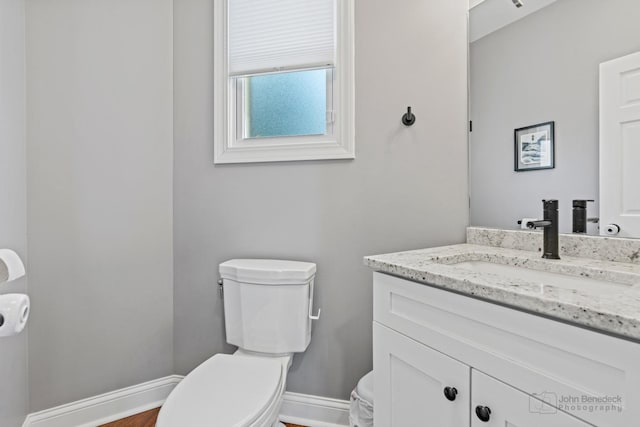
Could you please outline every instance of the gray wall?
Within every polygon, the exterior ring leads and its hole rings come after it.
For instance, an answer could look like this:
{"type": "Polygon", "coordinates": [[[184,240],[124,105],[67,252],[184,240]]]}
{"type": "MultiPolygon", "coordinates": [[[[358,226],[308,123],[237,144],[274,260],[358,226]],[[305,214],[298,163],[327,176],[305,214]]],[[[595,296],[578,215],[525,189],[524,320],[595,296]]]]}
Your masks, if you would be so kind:
{"type": "MultiPolygon", "coordinates": [[[[25,111],[25,74],[24,65],[25,27],[24,0],[1,0],[0,5],[0,248],[10,248],[16,250],[26,264],[27,247],[26,226],[25,111]]],[[[21,425],[27,412],[27,330],[14,337],[0,338],[0,426],[5,427],[16,427],[21,425]]],[[[0,284],[0,293],[26,292],[26,277],[7,284],[0,284]]]]}
{"type": "Polygon", "coordinates": [[[312,341],[306,353],[296,357],[287,387],[292,391],[347,399],[350,389],[372,365],[371,331],[372,313],[371,272],[361,264],[363,255],[463,242],[468,218],[467,179],[467,83],[466,0],[356,1],[356,159],[352,161],[331,161],[213,166],[212,2],[208,0],[176,1],[174,14],[175,70],[174,188],[175,284],[175,360],[177,373],[185,374],[216,352],[233,350],[225,344],[222,303],[217,293],[218,263],[234,257],[271,257],[313,261],[318,264],[316,304],[323,309],[321,321],[315,323],[312,341]],[[412,105],[417,116],[416,126],[405,128],[399,121],[407,106],[412,105]]]}
{"type": "MultiPolygon", "coordinates": [[[[561,230],[571,231],[571,200],[578,198],[598,198],[598,67],[599,63],[640,50],[640,3],[636,0],[561,0],[546,8],[471,44],[471,116],[474,125],[471,137],[470,159],[471,224],[511,228],[516,226],[517,218],[542,216],[542,198],[558,198],[561,202],[561,230]],[[513,129],[547,121],[556,121],[556,168],[552,170],[523,172],[513,172],[513,129]]],[[[599,216],[597,203],[590,208],[590,216],[599,216]]]]}
{"type": "Polygon", "coordinates": [[[173,318],[172,197],[172,0],[31,0],[27,2],[27,29],[28,213],[30,257],[29,276],[33,307],[29,340],[31,410],[34,411],[173,374],[172,327],[173,318]]]}

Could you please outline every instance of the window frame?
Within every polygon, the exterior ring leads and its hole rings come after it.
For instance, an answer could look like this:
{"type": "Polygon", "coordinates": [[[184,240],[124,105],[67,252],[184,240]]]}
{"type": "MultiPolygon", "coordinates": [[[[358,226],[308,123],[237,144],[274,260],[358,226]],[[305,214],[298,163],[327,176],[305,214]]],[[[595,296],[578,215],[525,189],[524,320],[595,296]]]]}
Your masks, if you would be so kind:
{"type": "Polygon", "coordinates": [[[227,44],[228,0],[214,1],[214,164],[343,159],[355,159],[354,102],[354,0],[336,0],[336,63],[331,74],[333,78],[331,94],[331,101],[333,105],[332,120],[327,122],[327,135],[315,135],[255,138],[242,138],[242,121],[237,118],[242,116],[242,103],[238,101],[238,96],[242,96],[242,90],[238,90],[239,79],[229,76],[227,44]],[[330,126],[333,132],[329,132],[330,126]]]}

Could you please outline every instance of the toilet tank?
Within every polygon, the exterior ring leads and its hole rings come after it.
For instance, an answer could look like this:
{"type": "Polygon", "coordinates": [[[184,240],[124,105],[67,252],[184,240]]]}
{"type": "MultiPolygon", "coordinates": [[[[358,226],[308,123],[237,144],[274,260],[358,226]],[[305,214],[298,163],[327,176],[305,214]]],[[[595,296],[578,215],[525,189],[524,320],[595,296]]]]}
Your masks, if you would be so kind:
{"type": "Polygon", "coordinates": [[[227,342],[249,351],[276,354],[281,354],[305,351],[310,342],[312,324],[311,311],[313,304],[313,287],[316,268],[315,263],[279,260],[249,259],[233,259],[220,264],[219,269],[223,282],[226,337],[227,342]]]}

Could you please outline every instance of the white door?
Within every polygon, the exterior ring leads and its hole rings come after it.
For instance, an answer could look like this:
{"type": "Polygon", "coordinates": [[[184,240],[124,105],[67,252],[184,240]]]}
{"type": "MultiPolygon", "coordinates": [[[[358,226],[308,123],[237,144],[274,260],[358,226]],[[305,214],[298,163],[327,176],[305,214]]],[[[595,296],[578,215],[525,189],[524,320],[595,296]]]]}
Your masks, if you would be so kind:
{"type": "Polygon", "coordinates": [[[587,427],[591,425],[560,411],[546,402],[555,404],[557,397],[550,393],[540,396],[541,400],[530,396],[478,371],[472,370],[472,402],[471,409],[472,427],[582,427],[587,427]]]}
{"type": "Polygon", "coordinates": [[[600,226],[601,234],[640,238],[640,52],[600,64],[600,226]]]}
{"type": "Polygon", "coordinates": [[[386,327],[374,322],[373,330],[374,346],[374,402],[375,408],[374,427],[469,427],[470,377],[470,367],[459,362],[386,327]]]}

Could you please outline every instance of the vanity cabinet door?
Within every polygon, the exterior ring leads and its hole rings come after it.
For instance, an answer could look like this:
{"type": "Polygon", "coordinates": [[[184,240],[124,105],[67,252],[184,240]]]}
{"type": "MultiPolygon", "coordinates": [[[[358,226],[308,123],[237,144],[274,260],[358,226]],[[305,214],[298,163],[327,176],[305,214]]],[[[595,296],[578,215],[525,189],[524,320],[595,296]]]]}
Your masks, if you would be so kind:
{"type": "Polygon", "coordinates": [[[374,427],[469,427],[470,375],[470,367],[388,328],[374,322],[373,328],[374,350],[374,372],[375,412],[374,427]]]}
{"type": "MultiPolygon", "coordinates": [[[[471,427],[478,427],[561,427],[587,427],[592,425],[575,418],[538,399],[524,393],[478,371],[472,369],[471,427]]],[[[551,392],[540,397],[546,402],[554,403],[554,396],[551,392]]]]}

